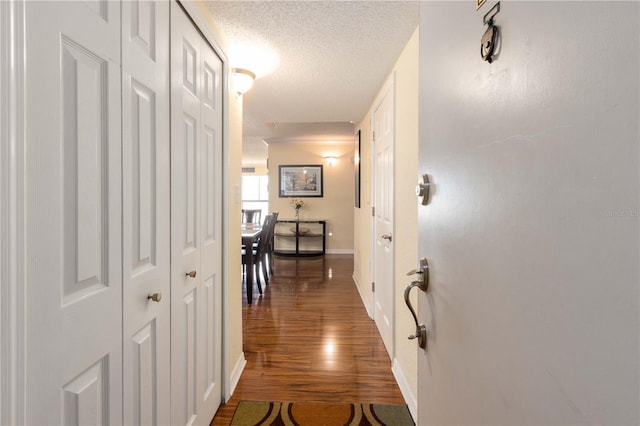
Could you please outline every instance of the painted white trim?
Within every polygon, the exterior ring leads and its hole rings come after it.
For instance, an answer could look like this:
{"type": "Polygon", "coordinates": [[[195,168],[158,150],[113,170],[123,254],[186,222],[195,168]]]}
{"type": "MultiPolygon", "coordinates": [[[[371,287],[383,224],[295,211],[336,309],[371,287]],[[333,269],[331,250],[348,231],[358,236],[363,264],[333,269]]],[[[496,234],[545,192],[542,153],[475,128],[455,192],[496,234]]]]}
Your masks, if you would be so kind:
{"type": "Polygon", "coordinates": [[[230,395],[233,394],[238,384],[242,374],[246,366],[247,362],[244,356],[244,352],[241,352],[240,356],[231,372],[230,379],[230,395]]]}
{"type": "MultiPolygon", "coordinates": [[[[223,61],[224,65],[228,65],[228,59],[224,49],[216,36],[211,29],[206,19],[201,15],[200,10],[196,4],[198,0],[177,0],[183,7],[188,15],[205,38],[211,45],[215,52],[220,58],[223,61]]],[[[224,94],[228,94],[227,90],[224,94]]],[[[227,71],[226,67],[224,71],[227,71]]],[[[225,72],[225,78],[227,75],[225,72]]],[[[227,88],[225,83],[225,89],[227,88]]]]}
{"type": "Polygon", "coordinates": [[[362,289],[360,283],[354,272],[352,276],[352,280],[353,279],[355,284],[364,306],[369,318],[373,319],[371,308],[366,302],[366,300],[363,294],[362,289]]]}
{"type": "Polygon", "coordinates": [[[0,354],[1,358],[0,375],[1,394],[0,405],[0,424],[24,424],[26,419],[25,395],[26,371],[25,367],[26,343],[26,332],[25,239],[25,197],[26,103],[25,74],[26,69],[25,2],[21,0],[0,3],[0,188],[0,354]]]}
{"type": "MultiPolygon", "coordinates": [[[[222,335],[223,342],[222,355],[222,386],[223,403],[231,398],[240,376],[235,377],[236,365],[232,371],[230,365],[230,328],[231,324],[229,308],[230,304],[229,292],[230,284],[230,271],[235,270],[230,263],[229,257],[230,249],[230,235],[226,230],[230,229],[229,218],[227,214],[231,200],[228,182],[230,181],[229,172],[230,168],[229,127],[229,76],[230,65],[225,51],[193,0],[179,0],[188,15],[222,61],[223,71],[223,147],[223,184],[223,207],[222,228],[223,232],[222,251],[222,281],[223,285],[222,292],[222,335]]],[[[241,359],[244,360],[244,353],[241,353],[241,359]]],[[[245,360],[240,372],[244,369],[245,360]]]]}
{"type": "Polygon", "coordinates": [[[354,249],[327,249],[325,254],[329,254],[352,255],[354,254],[354,249]]]}
{"type": "Polygon", "coordinates": [[[397,359],[394,359],[392,365],[392,371],[398,385],[411,414],[415,423],[419,425],[417,415],[417,398],[412,391],[400,364],[398,363],[397,359]]]}

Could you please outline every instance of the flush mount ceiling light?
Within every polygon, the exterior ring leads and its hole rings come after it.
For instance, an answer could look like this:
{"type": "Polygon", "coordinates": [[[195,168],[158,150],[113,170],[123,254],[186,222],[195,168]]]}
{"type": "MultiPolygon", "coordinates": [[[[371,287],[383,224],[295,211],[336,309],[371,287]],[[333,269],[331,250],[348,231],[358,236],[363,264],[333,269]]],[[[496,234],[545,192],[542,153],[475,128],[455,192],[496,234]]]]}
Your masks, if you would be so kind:
{"type": "Polygon", "coordinates": [[[234,78],[234,82],[236,90],[239,95],[242,95],[246,92],[251,88],[256,77],[254,73],[246,69],[240,68],[233,68],[232,70],[234,78]]]}

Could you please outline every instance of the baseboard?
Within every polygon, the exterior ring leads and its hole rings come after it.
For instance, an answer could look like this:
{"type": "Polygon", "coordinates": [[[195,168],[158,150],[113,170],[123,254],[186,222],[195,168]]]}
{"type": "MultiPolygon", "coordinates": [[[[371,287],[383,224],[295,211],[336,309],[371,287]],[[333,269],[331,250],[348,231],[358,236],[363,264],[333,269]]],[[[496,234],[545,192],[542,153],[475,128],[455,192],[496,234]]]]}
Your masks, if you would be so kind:
{"type": "Polygon", "coordinates": [[[356,286],[356,288],[361,298],[361,300],[369,317],[369,318],[373,318],[368,301],[367,301],[362,292],[360,284],[358,279],[355,274],[352,274],[352,278],[356,286]]]}
{"type": "Polygon", "coordinates": [[[354,254],[354,250],[352,249],[327,249],[326,252],[326,254],[348,254],[352,255],[354,254]]]}
{"type": "Polygon", "coordinates": [[[417,411],[417,401],[416,397],[413,392],[412,392],[400,365],[397,361],[397,359],[394,359],[392,367],[392,372],[394,376],[404,398],[406,402],[410,412],[416,424],[418,424],[417,411]]]}
{"type": "Polygon", "coordinates": [[[230,379],[230,395],[233,395],[234,391],[237,386],[240,379],[242,373],[247,363],[247,362],[242,351],[235,365],[231,372],[230,379]]]}

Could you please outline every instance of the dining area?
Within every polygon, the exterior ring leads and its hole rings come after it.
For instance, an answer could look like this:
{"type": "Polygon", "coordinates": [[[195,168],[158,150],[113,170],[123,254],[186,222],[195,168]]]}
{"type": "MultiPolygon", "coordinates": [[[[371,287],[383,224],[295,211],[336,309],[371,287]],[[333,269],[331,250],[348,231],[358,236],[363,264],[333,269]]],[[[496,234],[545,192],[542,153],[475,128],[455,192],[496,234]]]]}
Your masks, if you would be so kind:
{"type": "Polygon", "coordinates": [[[254,283],[260,295],[263,291],[263,285],[268,285],[270,275],[273,271],[273,242],[275,226],[277,221],[278,212],[273,212],[262,217],[262,210],[258,209],[242,209],[242,227],[241,231],[242,241],[242,271],[245,283],[247,301],[250,305],[253,300],[254,283]]]}

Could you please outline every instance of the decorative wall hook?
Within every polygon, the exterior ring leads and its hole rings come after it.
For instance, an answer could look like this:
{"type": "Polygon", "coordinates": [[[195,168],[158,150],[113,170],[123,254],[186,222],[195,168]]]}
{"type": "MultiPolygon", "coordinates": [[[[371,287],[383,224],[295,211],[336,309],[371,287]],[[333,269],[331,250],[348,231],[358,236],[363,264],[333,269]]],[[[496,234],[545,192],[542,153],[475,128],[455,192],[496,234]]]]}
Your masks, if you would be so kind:
{"type": "Polygon", "coordinates": [[[489,26],[481,38],[481,53],[482,59],[490,63],[492,63],[498,38],[499,28],[494,25],[494,18],[500,10],[500,2],[497,2],[483,18],[483,23],[489,26]]]}

